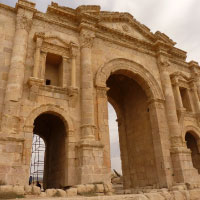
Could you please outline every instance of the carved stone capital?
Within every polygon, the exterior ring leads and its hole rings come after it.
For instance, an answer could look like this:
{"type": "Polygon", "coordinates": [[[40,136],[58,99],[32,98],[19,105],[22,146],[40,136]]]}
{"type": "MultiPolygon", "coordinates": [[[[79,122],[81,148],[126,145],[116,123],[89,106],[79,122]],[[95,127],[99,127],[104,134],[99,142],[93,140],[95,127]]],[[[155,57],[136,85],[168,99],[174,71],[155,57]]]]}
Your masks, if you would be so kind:
{"type": "Polygon", "coordinates": [[[179,86],[179,77],[177,76],[173,76],[171,77],[172,85],[177,86],[179,86]]]}
{"type": "Polygon", "coordinates": [[[111,88],[98,86],[96,87],[97,91],[97,96],[101,98],[107,98],[107,91],[111,88]]]}
{"type": "Polygon", "coordinates": [[[183,146],[183,142],[181,136],[172,136],[170,140],[171,140],[172,146],[173,147],[182,147],[183,146]]]}
{"type": "Polygon", "coordinates": [[[73,59],[74,58],[77,56],[78,52],[78,47],[74,45],[71,45],[70,52],[70,53],[73,59]]]}
{"type": "Polygon", "coordinates": [[[36,43],[36,48],[41,48],[43,41],[43,39],[41,38],[37,38],[36,43]]]}
{"type": "Polygon", "coordinates": [[[86,30],[82,31],[81,30],[80,40],[80,44],[81,48],[92,48],[95,36],[95,35],[94,33],[90,31],[84,31],[86,30]]]}
{"type": "Polygon", "coordinates": [[[75,107],[78,100],[78,96],[79,92],[78,88],[70,87],[67,88],[67,93],[69,97],[69,106],[74,108],[75,107]]]}
{"type": "Polygon", "coordinates": [[[16,21],[16,30],[23,29],[27,31],[28,33],[30,31],[32,24],[32,19],[28,19],[27,17],[23,16],[17,16],[16,21]]]}
{"type": "Polygon", "coordinates": [[[170,67],[170,62],[166,60],[159,60],[158,64],[159,64],[160,69],[164,71],[168,70],[169,65],[170,67]]]}

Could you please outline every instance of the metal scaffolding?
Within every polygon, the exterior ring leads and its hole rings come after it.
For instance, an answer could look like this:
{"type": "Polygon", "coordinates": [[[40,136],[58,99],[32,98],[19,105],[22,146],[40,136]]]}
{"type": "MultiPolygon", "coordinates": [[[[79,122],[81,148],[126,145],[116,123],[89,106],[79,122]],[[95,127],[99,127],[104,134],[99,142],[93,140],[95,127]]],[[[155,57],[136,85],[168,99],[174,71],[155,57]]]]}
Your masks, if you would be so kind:
{"type": "Polygon", "coordinates": [[[42,138],[39,136],[35,134],[33,134],[32,152],[31,163],[30,172],[30,176],[32,176],[32,183],[35,183],[37,181],[41,182],[43,181],[44,165],[44,158],[45,148],[45,144],[42,138]]]}

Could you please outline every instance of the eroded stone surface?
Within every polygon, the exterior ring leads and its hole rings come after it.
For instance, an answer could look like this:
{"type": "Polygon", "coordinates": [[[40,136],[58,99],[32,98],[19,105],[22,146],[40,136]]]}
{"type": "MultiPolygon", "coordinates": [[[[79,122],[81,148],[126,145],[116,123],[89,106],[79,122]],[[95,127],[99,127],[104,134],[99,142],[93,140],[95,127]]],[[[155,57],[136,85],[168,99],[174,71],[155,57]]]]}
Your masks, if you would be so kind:
{"type": "MultiPolygon", "coordinates": [[[[181,190],[198,188],[200,184],[200,160],[199,147],[200,127],[199,120],[200,106],[199,102],[200,92],[200,67],[196,61],[186,62],[186,52],[175,47],[175,42],[163,33],[159,32],[153,33],[145,26],[141,24],[128,13],[123,13],[104,11],[98,6],[80,6],[76,9],[66,8],[53,3],[48,7],[47,13],[41,13],[35,9],[35,4],[25,0],[19,0],[15,8],[0,4],[0,123],[0,185],[8,184],[19,185],[18,189],[22,192],[21,186],[27,185],[29,178],[30,164],[33,134],[37,134],[45,140],[46,147],[43,185],[45,189],[56,188],[66,188],[77,185],[77,194],[91,193],[95,183],[98,195],[112,192],[110,186],[105,184],[110,183],[110,150],[107,103],[111,102],[117,114],[123,177],[116,180],[116,184],[122,182],[127,192],[141,193],[137,198],[145,198],[143,192],[150,194],[161,188],[168,188],[174,191],[176,198],[188,198],[187,194],[176,192],[181,190]]],[[[40,190],[34,186],[31,191],[35,194],[40,194],[40,190]]],[[[76,194],[75,189],[69,189],[67,195],[76,194]]],[[[47,190],[47,196],[54,196],[53,190],[47,190]]],[[[191,190],[189,194],[195,197],[195,191],[191,190]]],[[[163,198],[169,194],[163,192],[163,196],[154,198],[163,198]]],[[[25,188],[25,193],[29,193],[30,188],[25,188]]],[[[6,186],[1,186],[0,190],[6,190],[6,186]]]]}

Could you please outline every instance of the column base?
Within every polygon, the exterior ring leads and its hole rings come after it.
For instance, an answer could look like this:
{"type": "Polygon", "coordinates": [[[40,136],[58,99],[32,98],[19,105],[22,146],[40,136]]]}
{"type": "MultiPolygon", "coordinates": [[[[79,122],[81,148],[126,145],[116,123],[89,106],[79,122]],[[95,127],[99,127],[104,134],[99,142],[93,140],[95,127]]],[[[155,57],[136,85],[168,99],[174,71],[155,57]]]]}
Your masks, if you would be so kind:
{"type": "Polygon", "coordinates": [[[89,140],[84,140],[82,141],[77,145],[79,158],[79,172],[80,170],[79,179],[79,184],[93,183],[100,182],[108,182],[110,178],[110,173],[107,169],[103,167],[103,148],[104,146],[98,141],[91,140],[87,139],[89,140]]]}
{"type": "Polygon", "coordinates": [[[174,172],[173,176],[176,183],[183,183],[196,184],[200,184],[200,175],[198,174],[198,170],[193,167],[193,165],[191,155],[191,151],[185,147],[175,147],[171,149],[171,155],[174,172]]]}

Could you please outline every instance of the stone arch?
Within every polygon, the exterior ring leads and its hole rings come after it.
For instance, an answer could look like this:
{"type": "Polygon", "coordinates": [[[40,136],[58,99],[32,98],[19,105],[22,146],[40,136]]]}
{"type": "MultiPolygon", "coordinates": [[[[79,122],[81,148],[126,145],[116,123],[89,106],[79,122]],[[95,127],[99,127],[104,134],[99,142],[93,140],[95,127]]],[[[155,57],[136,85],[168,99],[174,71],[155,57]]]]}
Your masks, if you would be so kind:
{"type": "Polygon", "coordinates": [[[148,98],[153,99],[157,99],[164,100],[164,96],[160,87],[158,83],[151,73],[146,69],[142,65],[130,60],[122,58],[117,58],[106,63],[97,71],[96,78],[95,82],[96,86],[102,87],[106,87],[106,81],[111,74],[118,71],[123,71],[125,75],[128,74],[132,73],[131,75],[134,79],[136,81],[140,84],[145,91],[148,98]]]}
{"type": "Polygon", "coordinates": [[[51,113],[57,116],[62,119],[68,132],[74,132],[74,127],[72,119],[67,115],[66,111],[58,106],[50,104],[44,104],[46,105],[42,105],[32,110],[28,116],[25,122],[24,126],[25,130],[27,128],[33,127],[34,121],[40,114],[45,113],[51,113]]]}
{"type": "Polygon", "coordinates": [[[191,157],[193,165],[194,168],[197,169],[199,174],[200,174],[200,153],[199,155],[200,149],[200,129],[197,127],[190,125],[185,128],[183,136],[184,136],[184,140],[188,149],[190,149],[191,153],[191,157]]]}
{"type": "Polygon", "coordinates": [[[200,128],[197,127],[192,125],[188,125],[190,126],[186,126],[184,129],[183,134],[182,132],[183,141],[185,141],[185,137],[187,132],[189,132],[197,139],[195,140],[200,140],[200,128]]]}

